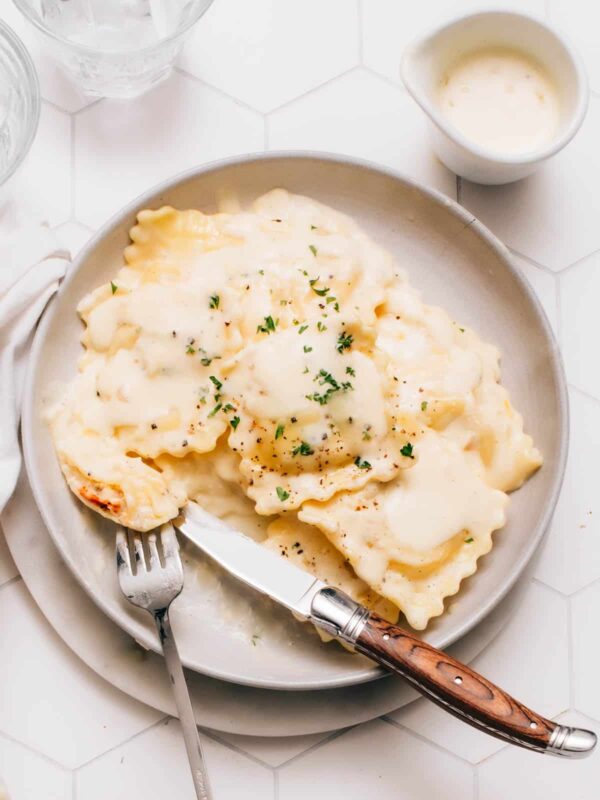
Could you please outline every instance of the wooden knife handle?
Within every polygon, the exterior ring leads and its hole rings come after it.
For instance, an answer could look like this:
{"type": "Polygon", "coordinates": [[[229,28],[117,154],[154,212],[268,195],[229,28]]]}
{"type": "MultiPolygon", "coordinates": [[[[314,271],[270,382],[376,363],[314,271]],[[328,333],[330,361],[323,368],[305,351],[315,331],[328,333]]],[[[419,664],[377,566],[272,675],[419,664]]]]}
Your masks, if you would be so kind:
{"type": "Polygon", "coordinates": [[[358,628],[353,644],[357,650],[404,677],[423,694],[447,711],[480,730],[516,745],[540,752],[573,757],[582,757],[591,753],[596,743],[596,736],[592,732],[560,725],[535,713],[473,670],[408,632],[388,622],[376,614],[371,612],[358,628]]]}

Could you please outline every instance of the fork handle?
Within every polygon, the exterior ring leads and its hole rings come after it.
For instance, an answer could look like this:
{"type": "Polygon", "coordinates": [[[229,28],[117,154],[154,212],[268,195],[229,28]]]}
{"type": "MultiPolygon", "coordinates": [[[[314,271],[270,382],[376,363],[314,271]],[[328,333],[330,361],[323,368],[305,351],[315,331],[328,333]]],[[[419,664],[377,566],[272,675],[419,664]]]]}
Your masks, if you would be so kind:
{"type": "Polygon", "coordinates": [[[212,800],[212,796],[208,781],[207,771],[188,689],[182,665],[173,634],[167,608],[153,612],[172,686],[192,775],[194,786],[198,800],[212,800]]]}

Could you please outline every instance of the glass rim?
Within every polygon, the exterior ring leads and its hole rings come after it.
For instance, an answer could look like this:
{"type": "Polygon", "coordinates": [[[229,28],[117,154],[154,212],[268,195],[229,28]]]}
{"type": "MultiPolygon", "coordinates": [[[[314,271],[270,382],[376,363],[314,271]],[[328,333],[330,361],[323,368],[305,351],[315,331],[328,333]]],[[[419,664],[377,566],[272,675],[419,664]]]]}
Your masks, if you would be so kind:
{"type": "Polygon", "coordinates": [[[0,186],[5,184],[19,168],[27,155],[34,140],[38,129],[41,107],[41,96],[38,76],[32,59],[24,44],[10,26],[0,19],[0,35],[12,50],[24,72],[26,82],[28,114],[25,122],[26,128],[17,150],[15,158],[9,163],[5,171],[0,174],[0,186]]]}
{"type": "Polygon", "coordinates": [[[161,45],[171,43],[182,37],[199,20],[215,0],[206,0],[206,4],[201,4],[201,9],[184,25],[179,28],[175,32],[151,45],[147,45],[136,50],[110,51],[97,48],[71,40],[56,33],[44,25],[34,13],[28,0],[13,0],[14,4],[27,20],[42,33],[55,41],[68,46],[81,52],[91,54],[102,54],[119,55],[142,54],[153,51],[161,45]]]}

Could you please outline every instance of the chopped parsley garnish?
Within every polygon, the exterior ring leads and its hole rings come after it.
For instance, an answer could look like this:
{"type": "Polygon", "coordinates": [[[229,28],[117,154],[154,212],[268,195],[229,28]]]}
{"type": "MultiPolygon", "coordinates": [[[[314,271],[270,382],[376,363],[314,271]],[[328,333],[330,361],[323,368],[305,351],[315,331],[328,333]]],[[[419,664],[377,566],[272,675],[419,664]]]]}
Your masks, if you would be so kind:
{"type": "Polygon", "coordinates": [[[318,252],[316,247],[315,246],[311,244],[310,246],[309,244],[309,248],[313,255],[314,256],[316,257],[318,252]]]}
{"type": "Polygon", "coordinates": [[[319,332],[323,332],[327,330],[327,328],[320,320],[317,324],[317,328],[319,332]]]}
{"type": "Polygon", "coordinates": [[[279,320],[274,320],[271,315],[268,316],[264,317],[264,325],[257,325],[257,332],[269,334],[275,331],[279,320]]]}
{"type": "Polygon", "coordinates": [[[303,325],[299,328],[298,333],[299,335],[306,331],[307,330],[309,326],[305,324],[306,325],[303,325]]]}
{"type": "Polygon", "coordinates": [[[319,381],[320,386],[328,386],[325,392],[321,393],[317,392],[306,396],[307,399],[317,402],[321,405],[327,404],[333,395],[339,392],[345,392],[354,388],[350,382],[344,382],[340,385],[336,379],[330,373],[323,369],[321,369],[314,378],[315,381],[319,381]]]}
{"type": "Polygon", "coordinates": [[[118,287],[112,280],[110,283],[112,295],[113,295],[117,292],[118,288],[118,287]]]}
{"type": "Polygon", "coordinates": [[[333,296],[331,295],[326,298],[326,303],[329,304],[336,302],[336,298],[333,296]]]}
{"type": "Polygon", "coordinates": [[[253,634],[252,639],[252,645],[255,646],[260,639],[261,638],[259,634],[253,634]]]}
{"type": "Polygon", "coordinates": [[[259,271],[258,269],[258,273],[261,275],[264,275],[264,269],[260,269],[259,271]]]}
{"type": "Polygon", "coordinates": [[[303,455],[301,456],[306,456],[314,454],[314,451],[310,445],[306,442],[302,441],[299,445],[292,450],[292,456],[303,455]]]}
{"type": "Polygon", "coordinates": [[[218,391],[222,388],[222,383],[213,375],[212,375],[208,377],[218,391]]]}
{"type": "Polygon", "coordinates": [[[284,432],[285,427],[283,424],[279,424],[276,429],[275,434],[275,440],[281,438],[284,432]]]}
{"type": "Polygon", "coordinates": [[[234,406],[230,403],[228,403],[222,408],[223,412],[235,411],[236,410],[234,406]]]}
{"type": "Polygon", "coordinates": [[[339,306],[339,302],[336,301],[334,304],[334,310],[337,312],[339,312],[340,308],[339,306]]]}
{"type": "Polygon", "coordinates": [[[356,373],[354,369],[350,366],[347,366],[346,369],[346,374],[348,374],[354,377],[355,377],[356,373]]]}
{"type": "Polygon", "coordinates": [[[188,344],[186,348],[186,353],[189,354],[194,354],[196,351],[194,347],[190,344],[188,344]]]}
{"type": "Polygon", "coordinates": [[[235,430],[236,430],[240,422],[240,418],[239,416],[235,416],[230,420],[230,424],[234,431],[235,430]]]}
{"type": "Polygon", "coordinates": [[[329,287],[325,287],[321,289],[318,289],[313,286],[312,287],[312,291],[316,293],[318,295],[322,297],[324,297],[329,291],[329,287]]]}
{"type": "Polygon", "coordinates": [[[212,362],[213,359],[208,357],[202,357],[201,360],[201,364],[204,366],[209,366],[212,362]]]}
{"type": "Polygon", "coordinates": [[[310,229],[312,230],[316,230],[317,228],[317,226],[316,226],[312,224],[311,223],[310,229]]]}
{"type": "Polygon", "coordinates": [[[289,493],[280,486],[277,486],[276,489],[277,495],[280,501],[282,502],[286,501],[289,497],[289,493]]]}
{"type": "Polygon", "coordinates": [[[303,347],[303,351],[306,353],[308,353],[312,351],[314,349],[311,347],[306,345],[303,347]]]}
{"type": "Polygon", "coordinates": [[[474,541],[473,537],[469,537],[464,540],[465,543],[472,543],[474,541]]]}
{"type": "Polygon", "coordinates": [[[425,412],[428,406],[428,401],[422,401],[421,404],[421,410],[425,412]]]}
{"type": "Polygon", "coordinates": [[[218,402],[211,411],[208,415],[208,417],[213,417],[222,407],[222,403],[218,402]]]}
{"type": "Polygon", "coordinates": [[[372,469],[371,463],[364,459],[363,459],[359,456],[357,456],[354,462],[355,465],[360,469],[368,470],[372,469]]]}
{"type": "Polygon", "coordinates": [[[336,347],[337,351],[341,354],[346,349],[350,349],[353,343],[353,335],[347,333],[343,331],[343,332],[339,334],[336,347]]]}
{"type": "Polygon", "coordinates": [[[413,451],[413,447],[412,443],[408,442],[400,449],[400,453],[404,456],[409,458],[414,459],[413,451]]]}
{"type": "Polygon", "coordinates": [[[460,326],[459,330],[464,333],[465,332],[465,328],[461,327],[460,326]]]}
{"type": "Polygon", "coordinates": [[[218,309],[220,304],[220,296],[218,295],[211,295],[210,298],[209,307],[212,309],[218,309]]]}
{"type": "Polygon", "coordinates": [[[372,426],[370,425],[365,425],[362,435],[363,440],[367,440],[365,441],[371,440],[372,437],[370,431],[372,426]]]}

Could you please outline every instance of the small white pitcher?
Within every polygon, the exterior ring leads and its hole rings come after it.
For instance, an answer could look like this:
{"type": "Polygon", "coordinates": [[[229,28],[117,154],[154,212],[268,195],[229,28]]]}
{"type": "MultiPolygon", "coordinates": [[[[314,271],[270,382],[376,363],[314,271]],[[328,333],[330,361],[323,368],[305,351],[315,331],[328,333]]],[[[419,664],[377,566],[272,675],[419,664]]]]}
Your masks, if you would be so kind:
{"type": "Polygon", "coordinates": [[[499,10],[478,12],[448,22],[409,45],[402,56],[401,77],[407,89],[429,118],[433,149],[442,162],[455,173],[475,182],[485,184],[503,184],[525,177],[534,171],[540,164],[563,148],[575,134],[583,122],[587,108],[589,91],[585,70],[579,56],[563,36],[540,20],[516,12],[499,10]],[[496,154],[468,139],[442,115],[434,100],[443,72],[462,54],[482,48],[500,46],[519,50],[537,60],[547,71],[555,83],[561,106],[561,122],[553,140],[541,148],[524,154],[496,154]]]}

